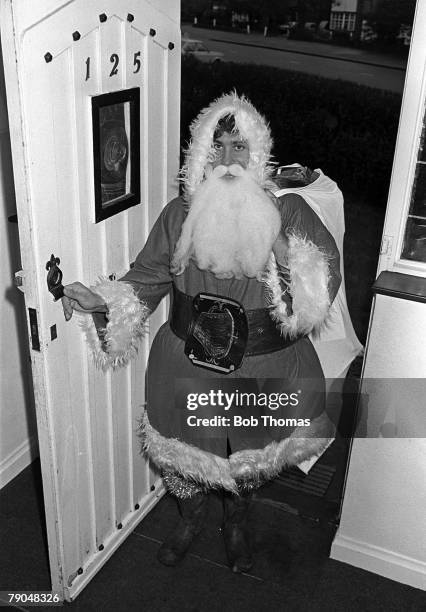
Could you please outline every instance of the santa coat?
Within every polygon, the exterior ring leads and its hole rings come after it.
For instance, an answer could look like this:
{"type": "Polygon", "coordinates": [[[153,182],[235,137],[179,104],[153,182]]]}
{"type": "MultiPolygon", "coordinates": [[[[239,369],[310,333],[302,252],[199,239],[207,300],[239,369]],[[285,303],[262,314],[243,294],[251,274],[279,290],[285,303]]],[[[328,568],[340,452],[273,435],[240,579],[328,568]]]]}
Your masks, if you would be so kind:
{"type": "Polygon", "coordinates": [[[361,352],[363,348],[357,337],[353,327],[347,304],[344,279],[343,250],[343,243],[345,230],[343,194],[334,181],[327,176],[319,168],[314,170],[318,177],[309,184],[301,187],[290,187],[273,191],[274,195],[281,198],[291,193],[299,195],[306,201],[332,235],[341,256],[340,263],[340,271],[342,279],[338,292],[331,306],[327,324],[320,333],[311,338],[321,363],[326,379],[344,378],[350,365],[355,357],[361,352]]]}
{"type": "Polygon", "coordinates": [[[289,278],[283,282],[272,256],[264,282],[254,279],[217,279],[211,272],[201,271],[192,260],[183,273],[177,276],[171,273],[170,264],[186,214],[185,204],[181,198],[174,199],[162,211],[132,269],[119,281],[102,281],[93,289],[103,296],[109,308],[108,322],[103,345],[93,329],[87,326],[87,333],[96,359],[101,367],[116,366],[126,363],[136,350],[137,340],[143,333],[143,323],[165,295],[172,294],[173,285],[182,292],[191,296],[206,292],[236,300],[248,310],[267,307],[284,336],[303,336],[288,348],[264,355],[245,357],[239,369],[225,376],[193,365],[184,353],[184,342],[173,333],[168,322],[161,327],[152,343],[146,376],[147,409],[142,421],[143,451],[159,469],[175,471],[185,477],[210,486],[236,491],[236,480],[275,476],[285,467],[297,464],[321,453],[333,437],[333,427],[325,413],[325,392],[323,371],[308,333],[325,325],[328,311],[340,285],[339,253],[333,238],[310,207],[297,194],[281,197],[282,230],[290,237],[289,278]],[[267,406],[252,408],[249,418],[258,419],[259,426],[234,426],[234,415],[249,416],[234,406],[226,413],[222,407],[207,405],[191,412],[186,405],[187,394],[205,392],[210,389],[232,392],[245,391],[260,394],[283,393],[297,396],[297,405],[271,409],[267,406]],[[230,418],[230,426],[188,426],[188,416],[209,418],[215,415],[230,418]],[[262,420],[262,415],[268,415],[276,419],[301,418],[310,420],[310,426],[279,426],[262,420]],[[119,296],[121,290],[125,296],[124,302],[119,296]]]}

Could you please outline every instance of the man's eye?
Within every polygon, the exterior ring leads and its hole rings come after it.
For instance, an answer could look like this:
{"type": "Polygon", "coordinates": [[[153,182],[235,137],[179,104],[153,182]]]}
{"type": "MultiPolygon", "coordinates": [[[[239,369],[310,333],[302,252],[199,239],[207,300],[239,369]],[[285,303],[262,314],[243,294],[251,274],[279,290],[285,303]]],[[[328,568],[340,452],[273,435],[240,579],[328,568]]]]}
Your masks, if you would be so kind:
{"type": "Polygon", "coordinates": [[[239,143],[234,145],[234,149],[237,151],[242,151],[246,149],[246,148],[245,144],[239,143]]]}
{"type": "Polygon", "coordinates": [[[222,149],[222,147],[221,143],[215,143],[214,142],[213,147],[216,151],[218,151],[222,149]]]}

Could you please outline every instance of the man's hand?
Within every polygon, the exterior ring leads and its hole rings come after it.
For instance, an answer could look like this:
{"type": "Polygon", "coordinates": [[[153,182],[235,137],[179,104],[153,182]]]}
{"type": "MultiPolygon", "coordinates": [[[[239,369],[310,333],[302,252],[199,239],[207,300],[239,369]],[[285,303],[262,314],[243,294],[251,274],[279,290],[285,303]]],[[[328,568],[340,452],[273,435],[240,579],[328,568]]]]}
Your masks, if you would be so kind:
{"type": "Polygon", "coordinates": [[[92,291],[80,282],[77,282],[64,286],[64,297],[62,298],[62,302],[65,318],[68,322],[71,318],[74,310],[86,313],[101,312],[107,312],[107,307],[102,297],[92,291]]]}
{"type": "Polygon", "coordinates": [[[272,248],[278,265],[282,267],[286,267],[287,265],[288,244],[288,240],[286,236],[281,232],[280,232],[272,248]]]}

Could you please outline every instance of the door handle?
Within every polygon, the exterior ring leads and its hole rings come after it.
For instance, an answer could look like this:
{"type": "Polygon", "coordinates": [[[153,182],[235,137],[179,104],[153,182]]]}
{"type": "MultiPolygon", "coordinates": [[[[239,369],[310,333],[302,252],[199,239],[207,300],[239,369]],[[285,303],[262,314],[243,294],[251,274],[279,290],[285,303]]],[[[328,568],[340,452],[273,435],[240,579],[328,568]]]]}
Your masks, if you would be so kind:
{"type": "Polygon", "coordinates": [[[50,260],[46,264],[46,270],[48,271],[47,278],[47,284],[49,292],[54,296],[54,301],[56,301],[64,296],[64,288],[62,284],[62,280],[63,274],[59,267],[60,259],[56,257],[52,253],[50,260]]]}

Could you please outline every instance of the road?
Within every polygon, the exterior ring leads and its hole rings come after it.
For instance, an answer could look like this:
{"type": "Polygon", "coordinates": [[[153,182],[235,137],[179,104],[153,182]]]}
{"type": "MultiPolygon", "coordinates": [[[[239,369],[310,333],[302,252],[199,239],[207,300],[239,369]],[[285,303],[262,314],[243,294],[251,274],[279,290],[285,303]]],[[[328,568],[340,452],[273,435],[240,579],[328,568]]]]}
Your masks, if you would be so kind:
{"type": "Polygon", "coordinates": [[[181,30],[189,37],[203,40],[209,49],[223,52],[227,61],[265,65],[312,74],[323,77],[350,81],[380,89],[402,93],[405,79],[405,60],[372,53],[365,50],[307,41],[288,40],[280,36],[267,37],[257,34],[250,35],[209,29],[196,28],[184,25],[181,30]]]}

